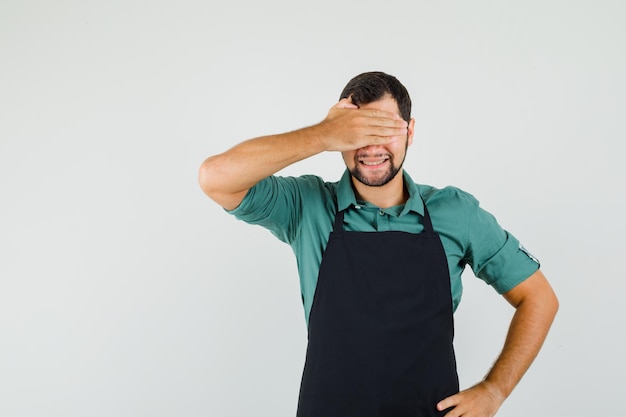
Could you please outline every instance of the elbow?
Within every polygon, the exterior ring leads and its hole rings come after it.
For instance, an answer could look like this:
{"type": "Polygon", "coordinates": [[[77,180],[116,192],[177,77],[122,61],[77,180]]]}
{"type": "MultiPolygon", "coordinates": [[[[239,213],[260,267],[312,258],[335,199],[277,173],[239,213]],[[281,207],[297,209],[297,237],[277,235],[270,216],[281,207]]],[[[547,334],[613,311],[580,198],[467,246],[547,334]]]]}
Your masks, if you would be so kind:
{"type": "Polygon", "coordinates": [[[547,306],[548,309],[554,317],[557,313],[559,309],[560,305],[559,300],[552,286],[548,282],[546,287],[547,287],[544,291],[544,302],[547,306]]]}
{"type": "Polygon", "coordinates": [[[542,313],[550,323],[554,320],[558,312],[560,306],[558,298],[552,288],[553,287],[548,287],[537,301],[535,308],[544,313],[542,313]]]}
{"type": "Polygon", "coordinates": [[[215,180],[220,177],[218,173],[219,171],[216,161],[215,162],[216,157],[209,157],[202,163],[199,169],[198,174],[198,182],[200,187],[205,194],[211,198],[219,192],[219,181],[215,180]]]}
{"type": "Polygon", "coordinates": [[[557,316],[556,315],[560,307],[560,303],[558,299],[558,298],[554,292],[552,292],[552,296],[551,305],[553,313],[553,316],[557,316]]]}
{"type": "Polygon", "coordinates": [[[541,309],[546,317],[551,319],[551,321],[554,320],[559,309],[559,301],[552,287],[549,284],[540,295],[537,300],[536,307],[541,309]]]}
{"type": "Polygon", "coordinates": [[[217,155],[207,158],[201,165],[198,172],[198,183],[203,192],[212,200],[222,207],[228,210],[232,210],[240,204],[248,190],[237,188],[237,184],[233,185],[233,177],[232,170],[229,171],[227,165],[221,155],[217,155]]]}
{"type": "Polygon", "coordinates": [[[529,312],[533,312],[542,316],[552,321],[558,312],[559,306],[559,301],[552,287],[541,271],[542,270],[538,270],[524,281],[510,291],[505,293],[505,297],[511,304],[514,308],[529,312]]]}

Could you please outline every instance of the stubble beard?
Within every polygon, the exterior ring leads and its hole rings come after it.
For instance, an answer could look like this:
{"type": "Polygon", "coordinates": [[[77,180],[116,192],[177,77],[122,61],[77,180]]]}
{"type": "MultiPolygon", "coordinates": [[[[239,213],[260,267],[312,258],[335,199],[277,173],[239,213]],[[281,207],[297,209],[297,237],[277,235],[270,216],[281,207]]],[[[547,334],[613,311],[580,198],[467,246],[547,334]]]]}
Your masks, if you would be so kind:
{"type": "Polygon", "coordinates": [[[369,178],[361,169],[359,160],[355,154],[355,166],[350,172],[353,177],[364,185],[375,187],[383,186],[392,181],[402,168],[408,148],[408,140],[405,148],[404,157],[398,166],[394,166],[394,157],[390,154],[386,154],[389,159],[389,167],[386,172],[374,178],[369,178]]]}

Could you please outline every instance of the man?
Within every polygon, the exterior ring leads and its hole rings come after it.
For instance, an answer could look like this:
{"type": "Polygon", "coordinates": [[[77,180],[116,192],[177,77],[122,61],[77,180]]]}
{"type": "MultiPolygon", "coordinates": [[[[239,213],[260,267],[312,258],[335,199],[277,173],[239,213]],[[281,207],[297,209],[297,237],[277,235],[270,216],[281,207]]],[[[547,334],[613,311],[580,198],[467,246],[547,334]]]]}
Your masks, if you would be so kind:
{"type": "Polygon", "coordinates": [[[394,77],[378,71],[353,77],[323,122],[299,130],[247,140],[224,153],[208,158],[200,168],[199,179],[203,192],[239,219],[266,227],[280,239],[291,245],[297,258],[309,337],[297,413],[298,417],[397,417],[401,416],[492,417],[536,357],[558,308],[557,299],[534,258],[482,208],[471,195],[452,187],[441,189],[415,184],[401,168],[414,135],[414,119],[410,119],[411,101],[405,87],[394,77]],[[494,287],[516,309],[503,350],[483,381],[459,393],[453,346],[453,313],[461,296],[461,274],[466,264],[481,278],[494,287]],[[274,176],[282,168],[326,150],[341,152],[347,168],[340,182],[328,183],[315,175],[285,178],[274,176]]]}

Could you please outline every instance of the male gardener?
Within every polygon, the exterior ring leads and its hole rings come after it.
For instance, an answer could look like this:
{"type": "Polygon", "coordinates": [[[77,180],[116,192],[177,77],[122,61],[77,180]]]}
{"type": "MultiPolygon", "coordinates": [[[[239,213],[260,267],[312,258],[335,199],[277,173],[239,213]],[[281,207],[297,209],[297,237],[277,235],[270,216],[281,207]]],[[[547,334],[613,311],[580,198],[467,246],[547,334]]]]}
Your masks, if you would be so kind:
{"type": "Polygon", "coordinates": [[[297,417],[493,417],[535,358],[547,334],[559,304],[537,263],[512,235],[502,229],[471,195],[451,186],[441,189],[414,183],[401,167],[414,135],[414,119],[410,118],[411,100],[405,87],[394,77],[381,72],[369,72],[351,79],[323,122],[295,131],[248,140],[223,153],[209,158],[200,167],[199,181],[204,193],[241,220],[266,227],[280,239],[291,245],[296,255],[308,328],[308,345],[298,404],[297,417]],[[453,344],[453,312],[461,298],[461,274],[466,264],[480,277],[502,294],[515,310],[503,350],[483,381],[459,393],[453,344]],[[339,182],[325,182],[317,176],[279,177],[273,174],[291,164],[325,151],[341,151],[347,170],[339,182]]]}

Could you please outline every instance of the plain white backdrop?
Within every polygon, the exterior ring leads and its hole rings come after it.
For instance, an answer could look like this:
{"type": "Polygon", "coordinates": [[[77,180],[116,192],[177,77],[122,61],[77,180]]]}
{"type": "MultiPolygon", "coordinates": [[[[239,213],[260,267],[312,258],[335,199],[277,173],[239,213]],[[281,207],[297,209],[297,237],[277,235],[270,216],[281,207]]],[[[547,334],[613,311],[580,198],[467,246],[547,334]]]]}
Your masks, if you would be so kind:
{"type": "MultiPolygon", "coordinates": [[[[396,75],[412,94],[417,131],[405,167],[415,180],[437,186],[455,185],[469,191],[536,255],[561,300],[561,310],[539,358],[497,415],[511,417],[624,415],[626,332],[622,299],[625,292],[624,249],[626,102],[626,6],[619,0],[573,1],[279,1],[28,1],[3,0],[0,4],[0,413],[3,417],[154,416],[294,416],[306,344],[306,330],[292,251],[264,230],[237,222],[204,196],[195,182],[201,160],[248,138],[295,129],[322,120],[351,76],[376,69],[396,75]]],[[[465,295],[456,316],[456,346],[462,387],[467,387],[482,378],[501,347],[512,310],[504,300],[469,272],[464,275],[465,295]]],[[[339,155],[327,153],[289,168],[284,174],[314,173],[335,182],[344,170],[339,155]]]]}

